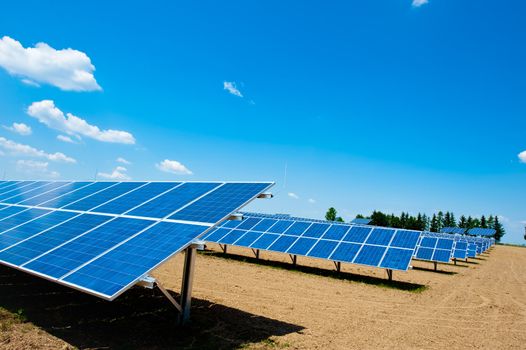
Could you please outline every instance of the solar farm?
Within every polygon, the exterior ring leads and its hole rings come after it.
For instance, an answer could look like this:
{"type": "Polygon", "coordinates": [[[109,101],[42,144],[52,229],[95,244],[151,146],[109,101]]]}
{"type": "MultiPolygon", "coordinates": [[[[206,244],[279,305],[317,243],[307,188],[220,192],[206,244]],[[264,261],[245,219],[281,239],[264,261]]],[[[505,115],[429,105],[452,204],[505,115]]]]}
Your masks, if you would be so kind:
{"type": "Polygon", "coordinates": [[[11,310],[28,310],[27,318],[53,336],[50,344],[72,343],[76,347],[113,347],[172,348],[177,347],[242,348],[389,348],[396,344],[405,348],[428,348],[443,344],[453,348],[474,347],[500,348],[513,347],[523,341],[526,307],[522,300],[526,279],[521,269],[524,256],[520,248],[496,246],[490,229],[443,228],[440,233],[372,226],[369,219],[357,219],[347,223],[295,217],[290,215],[247,212],[242,209],[253,201],[271,200],[273,182],[139,182],[1,181],[0,186],[0,306],[11,310]],[[86,332],[97,335],[82,337],[86,332]]]}

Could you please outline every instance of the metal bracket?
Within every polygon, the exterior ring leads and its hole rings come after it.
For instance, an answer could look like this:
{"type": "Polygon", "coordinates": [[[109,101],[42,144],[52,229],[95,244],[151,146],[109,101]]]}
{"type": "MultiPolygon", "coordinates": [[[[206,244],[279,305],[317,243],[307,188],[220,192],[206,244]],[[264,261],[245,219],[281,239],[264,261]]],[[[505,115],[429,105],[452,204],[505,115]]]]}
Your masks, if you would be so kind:
{"type": "Polygon", "coordinates": [[[259,194],[257,198],[260,199],[269,199],[273,198],[273,194],[271,193],[263,193],[259,194]]]}
{"type": "Polygon", "coordinates": [[[231,214],[228,218],[228,220],[237,221],[242,221],[244,219],[243,214],[239,213],[235,213],[231,214]]]}

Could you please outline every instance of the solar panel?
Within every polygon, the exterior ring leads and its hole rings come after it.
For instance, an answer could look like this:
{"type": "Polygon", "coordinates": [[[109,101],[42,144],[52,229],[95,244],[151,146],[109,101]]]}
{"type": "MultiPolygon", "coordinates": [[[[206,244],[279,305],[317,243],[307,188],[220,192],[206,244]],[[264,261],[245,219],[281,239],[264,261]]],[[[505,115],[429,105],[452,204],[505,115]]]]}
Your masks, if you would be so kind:
{"type": "Polygon", "coordinates": [[[447,237],[435,237],[427,232],[423,234],[416,250],[415,257],[416,259],[436,262],[441,262],[448,263],[451,257],[454,243],[454,239],[447,237]]]}
{"type": "Polygon", "coordinates": [[[109,300],[113,300],[160,264],[187,247],[197,238],[273,185],[267,182],[237,183],[213,182],[113,182],[19,181],[0,184],[0,263],[109,300]]]}
{"type": "Polygon", "coordinates": [[[471,235],[478,236],[494,236],[496,232],[496,230],[495,229],[487,228],[470,228],[467,233],[471,235]]]}
{"type": "Polygon", "coordinates": [[[372,219],[364,218],[356,218],[352,220],[351,221],[352,224],[367,225],[372,221],[372,219]]]}
{"type": "Polygon", "coordinates": [[[455,227],[445,227],[440,230],[441,233],[457,234],[461,234],[459,235],[465,234],[466,230],[465,228],[455,227]]]}
{"type": "Polygon", "coordinates": [[[232,245],[255,249],[272,251],[315,258],[325,259],[337,262],[343,262],[383,268],[394,270],[407,270],[421,232],[401,229],[394,229],[356,225],[319,220],[313,220],[254,213],[243,213],[243,221],[228,221],[202,238],[206,241],[228,245],[232,245]]]}

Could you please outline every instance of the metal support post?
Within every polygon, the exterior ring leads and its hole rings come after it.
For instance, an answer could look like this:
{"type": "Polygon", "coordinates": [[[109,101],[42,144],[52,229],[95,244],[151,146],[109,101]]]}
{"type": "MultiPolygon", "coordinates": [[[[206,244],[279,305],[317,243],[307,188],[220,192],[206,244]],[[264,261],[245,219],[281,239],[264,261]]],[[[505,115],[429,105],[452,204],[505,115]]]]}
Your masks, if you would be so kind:
{"type": "Polygon", "coordinates": [[[437,271],[437,262],[433,262],[434,264],[434,271],[437,271]]]}
{"type": "Polygon", "coordinates": [[[390,281],[392,281],[393,274],[393,270],[389,269],[385,270],[387,271],[388,279],[390,281]]]}
{"type": "Polygon", "coordinates": [[[260,251],[259,249],[255,249],[251,248],[251,249],[254,254],[257,260],[258,258],[259,260],[260,251]]]}
{"type": "Polygon", "coordinates": [[[222,245],[220,244],[221,249],[222,249],[224,254],[228,253],[227,252],[227,246],[226,244],[222,245]]]}
{"type": "Polygon", "coordinates": [[[183,274],[181,292],[181,298],[180,303],[182,311],[181,316],[181,323],[184,324],[188,323],[190,316],[191,297],[192,291],[194,272],[195,268],[196,246],[191,244],[185,251],[183,274]]]}
{"type": "Polygon", "coordinates": [[[453,257],[454,265],[457,265],[457,261],[455,257],[454,259],[453,257]]]}
{"type": "Polygon", "coordinates": [[[292,264],[295,266],[297,262],[297,255],[295,255],[289,254],[290,257],[292,261],[292,264]]]}
{"type": "Polygon", "coordinates": [[[341,262],[334,262],[336,269],[337,272],[339,273],[341,270],[341,262]]]}

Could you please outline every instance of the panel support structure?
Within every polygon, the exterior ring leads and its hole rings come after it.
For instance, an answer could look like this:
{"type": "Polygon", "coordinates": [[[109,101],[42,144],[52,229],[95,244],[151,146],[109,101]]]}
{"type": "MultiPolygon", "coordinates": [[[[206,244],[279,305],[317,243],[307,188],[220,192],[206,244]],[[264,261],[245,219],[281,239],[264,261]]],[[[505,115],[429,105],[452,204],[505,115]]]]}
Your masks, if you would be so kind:
{"type": "Polygon", "coordinates": [[[292,261],[292,263],[295,267],[297,263],[297,255],[295,255],[289,254],[290,257],[292,261]]]}
{"type": "Polygon", "coordinates": [[[392,281],[393,274],[393,270],[391,269],[387,269],[386,272],[387,270],[388,280],[391,281],[392,281]]]}
{"type": "Polygon", "coordinates": [[[434,271],[437,271],[437,267],[438,263],[437,262],[433,262],[434,264],[434,271]]]}
{"type": "Polygon", "coordinates": [[[224,254],[228,253],[227,252],[227,246],[228,245],[224,244],[225,245],[219,244],[224,254]]]}
{"type": "Polygon", "coordinates": [[[341,270],[341,262],[334,262],[336,269],[337,272],[339,273],[341,270]]]}
{"type": "Polygon", "coordinates": [[[193,284],[193,280],[195,268],[196,249],[196,245],[191,245],[185,250],[185,254],[183,271],[181,291],[181,298],[180,303],[182,311],[181,313],[180,324],[187,324],[190,318],[191,297],[193,284]]]}
{"type": "Polygon", "coordinates": [[[251,248],[251,249],[254,254],[257,260],[258,258],[259,260],[260,251],[259,249],[255,249],[251,248]]]}

